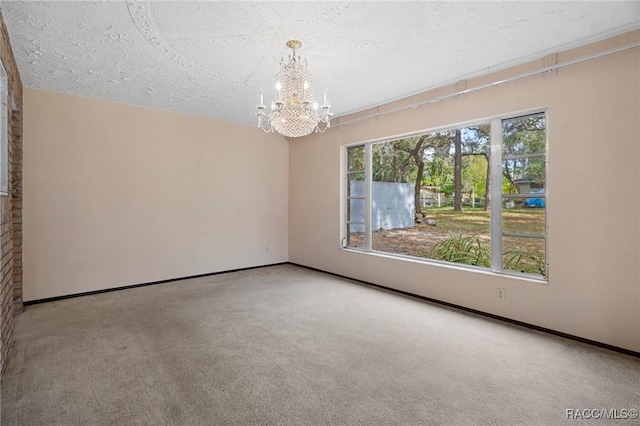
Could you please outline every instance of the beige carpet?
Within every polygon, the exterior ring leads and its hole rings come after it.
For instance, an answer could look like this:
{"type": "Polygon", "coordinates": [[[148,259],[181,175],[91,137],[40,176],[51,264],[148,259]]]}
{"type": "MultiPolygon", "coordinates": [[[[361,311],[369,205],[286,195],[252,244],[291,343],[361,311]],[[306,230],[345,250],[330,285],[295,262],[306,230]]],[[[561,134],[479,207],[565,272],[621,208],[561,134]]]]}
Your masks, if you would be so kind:
{"type": "MultiPolygon", "coordinates": [[[[290,265],[281,265],[34,305],[16,318],[14,346],[1,383],[1,425],[120,425],[131,424],[154,425],[413,425],[450,424],[455,425],[580,424],[566,419],[566,409],[640,409],[640,359],[436,305],[290,265]]],[[[638,424],[638,420],[590,420],[587,424],[638,424]]]]}

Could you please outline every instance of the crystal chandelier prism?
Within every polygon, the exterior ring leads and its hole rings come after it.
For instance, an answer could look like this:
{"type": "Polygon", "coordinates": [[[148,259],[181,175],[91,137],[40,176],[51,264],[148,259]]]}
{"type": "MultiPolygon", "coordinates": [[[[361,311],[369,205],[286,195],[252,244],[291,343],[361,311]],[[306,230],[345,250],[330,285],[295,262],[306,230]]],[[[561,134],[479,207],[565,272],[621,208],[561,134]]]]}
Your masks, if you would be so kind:
{"type": "Polygon", "coordinates": [[[260,103],[257,107],[258,127],[267,132],[272,132],[276,131],[286,137],[300,137],[308,135],[314,132],[323,132],[330,127],[330,119],[333,114],[329,111],[331,106],[327,102],[326,88],[324,94],[324,103],[320,106],[321,112],[318,111],[318,104],[315,100],[314,86],[312,77],[308,72],[308,66],[307,61],[296,55],[296,50],[303,46],[299,40],[289,40],[285,45],[292,50],[287,63],[282,57],[276,87],[276,94],[275,99],[271,104],[271,110],[267,115],[262,89],[260,93],[260,103]]]}

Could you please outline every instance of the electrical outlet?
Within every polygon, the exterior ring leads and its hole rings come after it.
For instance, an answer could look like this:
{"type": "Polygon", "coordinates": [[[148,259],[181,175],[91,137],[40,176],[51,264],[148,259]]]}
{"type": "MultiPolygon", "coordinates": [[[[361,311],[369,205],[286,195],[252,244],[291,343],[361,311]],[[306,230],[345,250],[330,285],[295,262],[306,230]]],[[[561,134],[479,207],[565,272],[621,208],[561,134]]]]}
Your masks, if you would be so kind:
{"type": "Polygon", "coordinates": [[[500,288],[497,288],[497,299],[499,300],[503,300],[506,298],[506,294],[504,289],[500,288]]]}

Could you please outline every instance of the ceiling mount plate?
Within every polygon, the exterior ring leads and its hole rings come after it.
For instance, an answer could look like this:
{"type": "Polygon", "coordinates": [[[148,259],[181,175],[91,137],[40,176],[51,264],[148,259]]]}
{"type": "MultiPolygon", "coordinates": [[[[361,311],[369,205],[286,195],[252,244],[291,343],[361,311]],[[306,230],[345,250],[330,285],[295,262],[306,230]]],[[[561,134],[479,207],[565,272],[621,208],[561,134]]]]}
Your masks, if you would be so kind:
{"type": "Polygon", "coordinates": [[[302,45],[302,43],[298,40],[288,40],[286,44],[287,47],[295,50],[296,49],[300,48],[302,45]]]}

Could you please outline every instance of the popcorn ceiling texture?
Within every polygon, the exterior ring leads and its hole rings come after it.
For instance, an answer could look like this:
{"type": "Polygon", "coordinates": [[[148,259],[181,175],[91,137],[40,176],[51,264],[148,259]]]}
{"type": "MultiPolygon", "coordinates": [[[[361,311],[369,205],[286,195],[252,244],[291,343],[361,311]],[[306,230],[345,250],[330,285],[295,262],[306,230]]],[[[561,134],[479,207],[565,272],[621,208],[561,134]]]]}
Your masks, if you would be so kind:
{"type": "MultiPolygon", "coordinates": [[[[0,13],[0,58],[7,72],[8,88],[8,139],[9,190],[7,195],[0,196],[0,281],[1,285],[0,330],[0,372],[4,368],[8,353],[13,343],[13,315],[22,311],[22,153],[22,85],[4,21],[0,13]]],[[[4,153],[0,153],[0,161],[4,161],[4,153]]],[[[0,124],[0,128],[5,131],[4,124],[0,124]]]]}
{"type": "Polygon", "coordinates": [[[173,111],[251,125],[256,123],[255,108],[260,87],[265,89],[265,100],[270,101],[280,58],[288,50],[283,46],[288,39],[296,38],[304,42],[300,54],[308,60],[319,91],[328,86],[334,113],[340,115],[529,60],[557,51],[638,28],[640,20],[640,2],[249,2],[157,2],[129,0],[125,2],[30,2],[2,1],[2,7],[25,86],[35,88],[173,111]]]}

